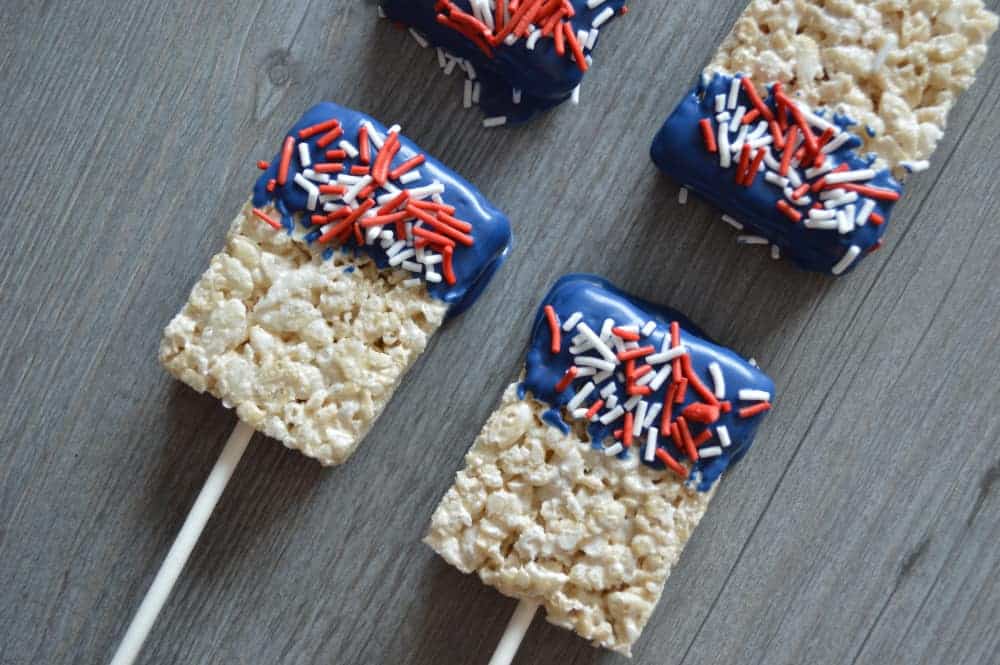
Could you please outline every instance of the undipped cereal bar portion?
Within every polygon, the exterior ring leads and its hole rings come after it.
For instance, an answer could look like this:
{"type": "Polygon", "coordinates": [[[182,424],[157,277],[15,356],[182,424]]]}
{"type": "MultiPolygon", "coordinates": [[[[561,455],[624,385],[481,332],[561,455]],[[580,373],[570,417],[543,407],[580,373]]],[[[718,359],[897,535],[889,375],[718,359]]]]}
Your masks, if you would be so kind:
{"type": "Polygon", "coordinates": [[[525,122],[540,111],[547,110],[570,99],[577,101],[583,76],[590,67],[600,32],[610,20],[627,11],[622,0],[380,0],[382,15],[406,25],[419,45],[437,47],[439,63],[447,75],[457,68],[466,77],[463,104],[468,108],[477,104],[487,116],[486,126],[525,122]]]}
{"type": "Polygon", "coordinates": [[[985,9],[981,0],[875,0],[752,0],[704,72],[699,83],[668,118],[653,143],[652,158],[661,170],[726,211],[726,221],[744,231],[739,241],[749,244],[771,244],[774,256],[783,254],[804,269],[838,275],[852,270],[863,256],[879,248],[895,202],[900,198],[907,175],[924,169],[944,131],[948,113],[962,92],[971,85],[986,52],[986,42],[997,27],[997,17],[985,9]]]}
{"type": "Polygon", "coordinates": [[[601,646],[628,654],[656,605],[668,575],[705,510],[721,476],[749,450],[762,415],[772,407],[773,382],[750,362],[708,340],[696,327],[676,312],[630,297],[598,277],[571,274],[561,279],[546,297],[536,318],[522,383],[510,386],[466,457],[465,466],[435,512],[425,541],[451,564],[510,596],[543,604],[550,622],[570,629],[601,646]]]}
{"type": "Polygon", "coordinates": [[[166,326],[159,358],[170,373],[200,392],[208,391],[236,410],[240,420],[327,465],[346,461],[383,409],[401,379],[446,317],[466,309],[483,289],[505,257],[511,238],[508,220],[467,183],[403,136],[397,126],[387,129],[369,116],[327,102],[310,109],[286,136],[275,160],[258,164],[264,170],[252,198],[232,224],[225,249],[214,257],[181,312],[166,326]]]}

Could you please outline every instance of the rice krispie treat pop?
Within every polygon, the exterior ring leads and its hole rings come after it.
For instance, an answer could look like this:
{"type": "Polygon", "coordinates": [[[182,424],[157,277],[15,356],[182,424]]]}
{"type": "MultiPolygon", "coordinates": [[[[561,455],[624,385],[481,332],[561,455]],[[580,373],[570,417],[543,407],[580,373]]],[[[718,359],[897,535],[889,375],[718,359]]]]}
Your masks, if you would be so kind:
{"type": "Polygon", "coordinates": [[[465,76],[463,103],[467,109],[477,104],[487,117],[483,122],[488,127],[527,121],[536,114],[569,100],[578,103],[581,80],[590,67],[601,30],[614,18],[628,12],[623,0],[380,0],[380,9],[383,16],[407,26],[414,39],[423,47],[435,46],[441,68],[449,75],[456,69],[465,76]]]}
{"type": "Polygon", "coordinates": [[[651,157],[661,170],[724,210],[724,220],[741,231],[739,243],[769,245],[775,259],[784,254],[803,269],[839,275],[852,270],[864,256],[880,248],[894,204],[901,196],[907,175],[929,168],[928,161],[945,130],[947,115],[961,93],[970,86],[986,53],[986,42],[997,27],[997,17],[985,9],[981,0],[876,0],[753,0],[704,71],[698,85],[683,99],[654,139],[651,157]]]}
{"type": "Polygon", "coordinates": [[[556,282],[537,313],[522,382],[510,386],[467,455],[465,465],[435,511],[425,542],[454,566],[522,602],[492,663],[509,663],[537,606],[544,606],[549,622],[571,629],[594,644],[628,654],[655,607],[671,569],[706,510],[721,476],[749,450],[759,423],[773,403],[774,385],[753,363],[712,342],[679,313],[626,295],[599,277],[570,274],[556,282]]]}
{"type": "Polygon", "coordinates": [[[469,184],[402,135],[398,126],[386,127],[366,115],[327,102],[311,108],[287,133],[274,160],[258,163],[262,171],[251,198],[231,224],[225,248],[213,258],[180,313],[166,326],[159,358],[170,373],[199,392],[209,392],[238,413],[239,422],[115,656],[113,665],[132,663],[255,429],[328,466],[346,461],[382,411],[399,382],[445,319],[469,307],[502,263],[512,240],[508,219],[469,184]]]}

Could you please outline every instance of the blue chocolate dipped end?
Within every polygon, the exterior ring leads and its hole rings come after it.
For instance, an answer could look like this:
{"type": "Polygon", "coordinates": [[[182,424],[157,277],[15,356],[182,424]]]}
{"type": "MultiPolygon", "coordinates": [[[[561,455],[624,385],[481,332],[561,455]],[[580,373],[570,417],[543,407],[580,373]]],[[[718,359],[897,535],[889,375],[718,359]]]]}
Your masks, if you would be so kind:
{"type": "MultiPolygon", "coordinates": [[[[599,31],[612,19],[622,13],[625,0],[604,0],[595,4],[584,0],[572,0],[573,15],[556,15],[551,23],[563,32],[557,45],[554,30],[544,35],[540,33],[549,21],[537,15],[531,24],[538,32],[534,38],[526,27],[523,34],[501,39],[506,32],[495,20],[497,3],[490,0],[488,17],[466,0],[381,0],[381,8],[386,17],[409,26],[428,42],[469,63],[474,70],[474,80],[482,87],[477,103],[488,117],[502,119],[511,124],[524,123],[538,113],[552,108],[568,100],[581,81],[599,37],[599,31]],[[581,47],[576,51],[565,35],[570,30],[581,47]],[[482,27],[476,32],[475,21],[482,27]]],[[[544,7],[547,3],[539,0],[521,2],[522,12],[509,13],[505,25],[511,25],[532,14],[532,6],[544,7]]]]}
{"type": "Polygon", "coordinates": [[[508,219],[465,180],[428,155],[395,128],[390,129],[366,115],[326,101],[309,109],[287,134],[282,149],[267,166],[254,187],[253,203],[258,209],[273,203],[281,215],[280,225],[315,246],[324,247],[327,256],[338,250],[365,253],[382,269],[397,268],[413,271],[413,279],[425,280],[430,295],[449,304],[449,317],[459,314],[472,304],[507,256],[512,240],[508,219]],[[292,146],[286,158],[285,146],[292,146]]]}
{"type": "Polygon", "coordinates": [[[901,196],[902,187],[886,168],[875,168],[876,155],[860,156],[857,151],[863,141],[852,133],[853,120],[838,114],[828,118],[800,107],[773,86],[765,99],[750,93],[754,86],[743,84],[742,78],[719,74],[701,83],[688,93],[657,133],[650,154],[660,170],[721,208],[751,235],[764,237],[802,269],[839,275],[851,271],[863,256],[879,248],[895,202],[901,196]],[[818,149],[809,152],[801,125],[807,125],[818,149]],[[783,161],[787,150],[778,145],[792,136],[798,147],[783,161]],[[745,177],[762,149],[757,171],[748,182],[745,177]],[[722,152],[725,144],[741,147],[725,159],[722,152]],[[828,181],[841,178],[857,178],[837,184],[828,181]],[[751,146],[745,157],[741,145],[751,146]],[[749,114],[753,121],[742,122],[749,114]],[[768,113],[776,122],[768,123],[768,113]]]}
{"type": "Polygon", "coordinates": [[[774,383],[757,367],[730,350],[709,341],[699,329],[679,313],[626,294],[602,278],[584,274],[570,274],[560,278],[546,296],[536,316],[521,391],[551,406],[544,419],[548,424],[569,432],[567,418],[588,420],[587,430],[594,448],[623,460],[636,455],[643,463],[657,469],[672,469],[700,491],[708,491],[723,472],[747,453],[763,414],[772,406],[774,383]],[[631,434],[624,430],[631,421],[631,434]]]}

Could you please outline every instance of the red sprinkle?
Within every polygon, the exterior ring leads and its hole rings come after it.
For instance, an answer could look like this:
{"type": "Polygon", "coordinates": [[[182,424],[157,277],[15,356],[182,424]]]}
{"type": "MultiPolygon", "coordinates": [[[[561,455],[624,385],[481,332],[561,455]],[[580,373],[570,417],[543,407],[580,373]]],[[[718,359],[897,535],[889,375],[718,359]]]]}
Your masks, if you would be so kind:
{"type": "Polygon", "coordinates": [[[599,411],[603,407],[605,403],[603,399],[599,399],[589,408],[585,414],[584,418],[588,420],[592,419],[599,411]]]}
{"type": "Polygon", "coordinates": [[[779,200],[776,205],[779,210],[794,223],[798,223],[802,218],[802,214],[796,210],[785,200],[779,200]]]}
{"type": "Polygon", "coordinates": [[[657,448],[655,452],[656,456],[669,468],[683,478],[687,478],[689,473],[687,469],[675,460],[668,452],[661,448],[657,448]]]}
{"type": "Polygon", "coordinates": [[[276,230],[281,230],[282,228],[281,224],[277,221],[272,218],[262,211],[256,208],[252,208],[252,213],[259,219],[263,221],[269,225],[276,230]]]}
{"type": "Polygon", "coordinates": [[[367,126],[363,125],[358,132],[359,152],[359,160],[364,164],[370,164],[371,153],[368,130],[367,126]]]}
{"type": "Polygon", "coordinates": [[[738,411],[739,418],[749,418],[760,414],[770,410],[772,406],[770,402],[761,402],[752,406],[743,408],[738,411]]]}
{"type": "Polygon", "coordinates": [[[268,162],[263,160],[259,160],[257,163],[258,168],[261,170],[266,170],[270,167],[268,162]]]}
{"type": "Polygon", "coordinates": [[[869,217],[869,220],[875,225],[882,225],[885,221],[883,216],[880,213],[872,212],[869,217]]]}
{"type": "Polygon", "coordinates": [[[619,352],[616,357],[622,362],[636,359],[655,353],[655,346],[650,345],[649,345],[635,349],[631,349],[619,352]]]}
{"type": "Polygon", "coordinates": [[[389,179],[396,180],[412,169],[422,165],[425,161],[425,156],[422,154],[418,154],[391,171],[389,175],[389,179]]]}
{"type": "Polygon", "coordinates": [[[633,412],[627,412],[624,417],[623,434],[623,445],[627,448],[632,446],[634,433],[633,431],[634,423],[634,416],[633,412]]]}
{"type": "Polygon", "coordinates": [[[704,118],[700,121],[700,125],[703,139],[706,149],[711,153],[718,153],[718,148],[716,138],[712,127],[711,122],[708,118],[704,118]]]}
{"type": "Polygon", "coordinates": [[[278,184],[284,186],[287,182],[290,163],[295,145],[295,139],[291,136],[287,136],[283,144],[279,166],[277,180],[278,184]]]}
{"type": "Polygon", "coordinates": [[[340,126],[338,119],[330,119],[305,128],[299,131],[299,138],[304,140],[313,136],[340,126]]]}
{"type": "Polygon", "coordinates": [[[612,333],[626,341],[638,341],[640,337],[639,333],[619,327],[612,327],[612,333]]]}
{"type": "MultiPolygon", "coordinates": [[[[321,137],[317,141],[317,148],[324,149],[334,141],[343,136],[343,129],[340,127],[336,127],[321,137]]],[[[341,150],[327,152],[327,157],[330,158],[330,152],[341,153],[345,152],[341,150]]]]}
{"type": "Polygon", "coordinates": [[[569,386],[578,373],[578,370],[576,366],[571,366],[565,373],[561,380],[556,385],[554,390],[558,393],[563,393],[569,386]]]}
{"type": "Polygon", "coordinates": [[[552,305],[546,305],[544,311],[548,322],[551,340],[551,353],[558,354],[561,349],[561,331],[558,316],[552,305]]]}

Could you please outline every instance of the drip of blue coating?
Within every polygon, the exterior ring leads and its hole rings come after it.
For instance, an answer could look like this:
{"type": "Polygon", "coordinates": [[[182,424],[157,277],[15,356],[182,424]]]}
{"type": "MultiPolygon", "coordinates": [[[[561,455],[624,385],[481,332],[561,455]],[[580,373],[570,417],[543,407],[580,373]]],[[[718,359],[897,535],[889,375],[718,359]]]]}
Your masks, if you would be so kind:
{"type": "MultiPolygon", "coordinates": [[[[454,252],[453,267],[457,282],[452,286],[445,282],[427,283],[428,293],[449,305],[448,317],[458,315],[472,304],[505,260],[512,244],[512,235],[508,219],[471,185],[401,134],[399,151],[394,157],[390,170],[419,154],[424,154],[427,161],[418,167],[420,178],[406,184],[405,188],[417,188],[439,182],[445,186],[443,201],[456,208],[455,217],[471,223],[474,244],[469,247],[459,245],[454,252]]],[[[277,177],[281,153],[274,158],[255,184],[252,204],[259,208],[274,203],[285,229],[291,234],[297,223],[305,232],[305,242],[314,243],[321,233],[309,223],[311,212],[307,208],[308,194],[293,181],[292,175],[302,169],[297,148],[292,154],[287,183],[276,187],[273,193],[266,190],[268,181],[277,177]]],[[[345,135],[325,149],[336,149],[339,141],[345,139],[356,145],[359,128],[367,121],[383,136],[387,133],[385,126],[365,114],[325,101],[309,109],[287,134],[299,142],[298,133],[302,129],[335,118],[340,121],[345,135]]],[[[339,250],[360,252],[372,258],[381,270],[389,267],[387,254],[380,244],[357,244],[353,236],[339,250]]],[[[307,139],[314,162],[319,161],[325,150],[316,145],[322,134],[307,139]]],[[[327,247],[321,253],[328,260],[335,254],[335,248],[327,247]]],[[[359,163],[357,159],[345,159],[346,170],[359,163]]]]}
{"type": "MultiPolygon", "coordinates": [[[[633,325],[641,328],[651,321],[656,323],[656,329],[640,343],[653,345],[658,349],[670,335],[669,326],[674,320],[681,326],[681,342],[689,351],[693,369],[707,386],[712,386],[708,368],[711,362],[718,362],[725,377],[727,399],[733,408],[710,427],[726,426],[732,442],[718,457],[701,459],[694,464],[691,475],[692,484],[700,491],[708,491],[723,472],[743,457],[750,448],[762,415],[745,418],[738,417],[739,408],[749,405],[738,401],[738,392],[742,389],[760,390],[774,396],[774,384],[767,375],[731,350],[713,343],[688,319],[674,310],[630,296],[602,278],[585,274],[568,274],[558,280],[543,300],[534,321],[524,380],[518,387],[522,398],[528,394],[550,406],[542,418],[549,424],[558,427],[565,433],[570,430],[560,414],[562,409],[592,377],[578,378],[565,392],[556,392],[556,386],[574,362],[569,350],[575,331],[563,332],[560,353],[552,354],[550,329],[543,310],[546,305],[552,305],[562,323],[578,311],[590,329],[600,332],[606,318],[612,318],[617,326],[633,325]]],[[[601,449],[612,440],[614,430],[623,427],[623,418],[604,425],[599,420],[590,422],[587,429],[594,449],[601,449]]],[[[622,459],[635,454],[647,465],[657,469],[665,469],[662,461],[645,462],[643,452],[646,440],[644,436],[618,455],[622,459]]],[[[618,396],[625,400],[626,388],[616,373],[592,392],[591,402],[609,382],[615,383],[618,396]]],[[[659,445],[679,461],[684,456],[668,436],[659,436],[659,445]]],[[[669,379],[660,389],[643,398],[651,404],[664,402],[669,385],[669,379]]],[[[683,404],[674,407],[675,415],[698,400],[695,391],[689,387],[683,404]]],[[[704,426],[692,425],[692,435],[697,436],[704,426]]],[[[711,445],[719,445],[716,437],[711,445]]]]}
{"type": "MultiPolygon", "coordinates": [[[[567,101],[582,80],[583,74],[567,46],[565,55],[557,54],[553,39],[546,37],[538,40],[534,49],[528,49],[524,37],[512,45],[502,44],[494,49],[494,57],[490,58],[462,33],[437,22],[436,0],[381,0],[381,7],[387,18],[407,25],[417,30],[432,44],[471,62],[476,71],[476,80],[483,84],[479,106],[487,117],[507,117],[507,124],[523,124],[539,114],[567,101]],[[520,103],[514,103],[514,89],[521,90],[520,103]]],[[[608,0],[593,8],[587,7],[587,0],[571,0],[575,15],[570,19],[574,33],[590,30],[593,20],[607,7],[613,8],[615,17],[620,15],[626,0],[608,0]]],[[[467,13],[472,13],[470,1],[455,0],[454,4],[467,13]]]]}
{"type": "MultiPolygon", "coordinates": [[[[715,116],[715,95],[729,93],[732,76],[718,74],[701,83],[688,93],[662,126],[652,144],[651,157],[658,168],[682,185],[696,192],[745,225],[745,233],[763,236],[779,247],[782,254],[804,270],[830,273],[852,245],[859,247],[862,254],[844,272],[848,272],[860,263],[860,258],[877,248],[887,228],[894,202],[878,200],[874,209],[886,222],[879,225],[870,222],[842,235],[837,229],[809,229],[802,222],[794,223],[776,208],[777,201],[784,199],[782,190],[764,179],[760,173],[750,188],[735,183],[735,168],[721,168],[718,154],[709,152],[705,147],[699,125],[700,119],[715,116]]],[[[826,156],[834,165],[847,164],[850,170],[869,169],[877,158],[873,153],[862,157],[857,151],[863,142],[853,133],[845,143],[826,156]]],[[[879,169],[872,180],[865,184],[902,193],[902,185],[894,179],[888,169],[879,169]]],[[[836,114],[829,120],[844,131],[857,124],[846,116],[836,114]]],[[[752,109],[751,103],[741,86],[739,104],[752,109]]],[[[773,111],[777,107],[772,93],[762,100],[773,111]]],[[[804,216],[808,209],[797,208],[804,216]]]]}

